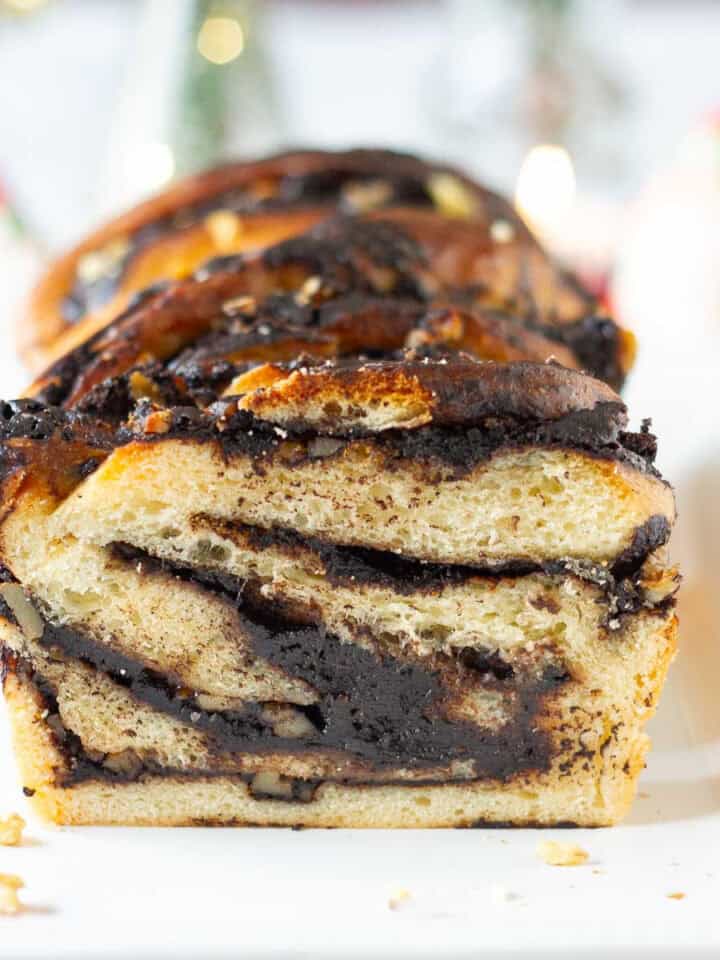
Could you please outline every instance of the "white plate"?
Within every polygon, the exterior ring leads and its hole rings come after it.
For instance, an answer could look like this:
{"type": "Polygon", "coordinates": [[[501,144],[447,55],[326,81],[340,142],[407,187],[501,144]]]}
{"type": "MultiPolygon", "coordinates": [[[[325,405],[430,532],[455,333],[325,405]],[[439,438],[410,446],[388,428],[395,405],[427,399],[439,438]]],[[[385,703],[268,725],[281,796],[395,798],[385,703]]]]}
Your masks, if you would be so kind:
{"type": "MultiPolygon", "coordinates": [[[[720,452],[716,392],[718,359],[708,354],[702,367],[682,367],[678,359],[645,354],[627,397],[636,417],[652,410],[662,441],[662,467],[678,482],[681,519],[675,543],[687,576],[681,607],[683,622],[680,652],[651,729],[655,744],[631,817],[620,827],[600,830],[320,831],[197,828],[167,829],[46,828],[32,821],[25,847],[0,849],[0,872],[18,872],[26,882],[24,915],[0,919],[0,957],[57,960],[93,957],[256,958],[504,958],[699,958],[720,956],[720,509],[720,452]],[[591,853],[588,866],[556,869],[541,862],[534,853],[538,840],[553,837],[579,843],[591,853]],[[412,895],[398,910],[390,910],[389,899],[405,888],[412,895]],[[658,364],[673,375],[657,377],[658,364]]],[[[0,810],[24,810],[4,730],[0,739],[0,810]]]]}

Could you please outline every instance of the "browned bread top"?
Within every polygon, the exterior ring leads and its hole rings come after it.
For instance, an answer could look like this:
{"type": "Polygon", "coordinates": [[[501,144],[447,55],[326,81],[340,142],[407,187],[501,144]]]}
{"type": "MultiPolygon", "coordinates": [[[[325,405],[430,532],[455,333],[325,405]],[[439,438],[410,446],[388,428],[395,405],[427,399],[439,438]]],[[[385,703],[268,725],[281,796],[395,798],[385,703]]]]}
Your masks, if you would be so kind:
{"type": "MultiPolygon", "coordinates": [[[[409,299],[422,320],[416,339],[422,342],[453,339],[476,355],[498,359],[546,359],[551,349],[563,364],[585,368],[618,387],[632,362],[633,338],[600,311],[594,299],[572,278],[554,266],[507,201],[452,169],[381,149],[340,152],[297,151],[253,163],[235,163],[183,181],[101,228],[52,265],[32,296],[22,335],[24,356],[36,368],[79,345],[116,318],[148,286],[157,292],[157,283],[184,278],[213,257],[212,271],[247,273],[247,262],[260,259],[255,251],[275,247],[278,256],[308,266],[306,241],[296,245],[292,239],[338,213],[343,217],[316,232],[329,248],[337,241],[347,250],[348,216],[376,224],[370,250],[362,250],[361,230],[352,242],[364,261],[372,260],[375,292],[386,298],[384,274],[401,266],[395,259],[399,251],[416,251],[406,258],[405,276],[412,273],[412,289],[403,289],[405,313],[409,299]],[[428,317],[426,307],[439,299],[457,308],[451,317],[428,317]],[[502,313],[476,321],[464,314],[469,309],[502,313]],[[378,258],[379,237],[383,237],[384,254],[378,258]],[[389,243],[390,224],[395,240],[389,243]]],[[[219,286],[228,290],[243,283],[226,279],[219,286]]],[[[321,265],[324,277],[331,261],[326,254],[321,265]]],[[[265,263],[271,269],[278,260],[271,257],[265,263]]],[[[383,307],[386,317],[394,305],[383,307]]]]}

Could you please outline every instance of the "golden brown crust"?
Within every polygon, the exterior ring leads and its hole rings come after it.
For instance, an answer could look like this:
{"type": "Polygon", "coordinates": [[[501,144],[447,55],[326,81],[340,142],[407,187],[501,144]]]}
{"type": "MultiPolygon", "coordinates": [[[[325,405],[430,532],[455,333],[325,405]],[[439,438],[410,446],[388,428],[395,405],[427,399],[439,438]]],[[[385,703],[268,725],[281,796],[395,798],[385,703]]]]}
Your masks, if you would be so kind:
{"type": "MultiPolygon", "coordinates": [[[[424,261],[413,269],[426,304],[451,314],[441,322],[408,303],[353,306],[310,341],[288,338],[284,359],[303,349],[324,357],[353,348],[396,350],[409,337],[408,345],[444,344],[490,360],[555,359],[568,367],[587,368],[617,386],[632,363],[633,338],[598,313],[598,305],[575,280],[553,265],[507,202],[456,171],[384,151],[350,151],[346,153],[299,152],[252,163],[235,164],[183,181],[104,226],[51,267],[32,295],[21,333],[21,350],[35,370],[82,344],[125,311],[134,295],[160,281],[183,279],[211,257],[250,253],[298,235],[339,210],[375,224],[389,223],[416,245],[424,261]],[[82,276],[90,259],[102,260],[110,258],[105,284],[110,292],[85,302],[82,276]],[[449,205],[436,181],[449,181],[454,200],[449,205]],[[377,194],[353,206],[356,191],[377,194]],[[387,185],[387,195],[377,195],[378,183],[387,185]],[[80,284],[80,302],[74,302],[76,284],[80,284]],[[78,316],[66,317],[67,303],[78,316]],[[389,328],[395,336],[380,335],[389,328]]],[[[271,278],[286,289],[292,278],[287,271],[266,271],[233,265],[214,289],[226,299],[256,290],[266,296],[271,278]]],[[[184,311],[182,289],[146,314],[145,323],[163,323],[163,312],[184,311]]],[[[372,267],[373,280],[381,287],[388,266],[372,267]]],[[[276,353],[255,350],[253,360],[283,359],[276,353]]]]}
{"type": "Polygon", "coordinates": [[[379,429],[403,427],[407,429],[431,423],[437,426],[475,426],[490,417],[507,417],[540,422],[558,420],[573,413],[589,412],[604,404],[612,404],[624,425],[622,402],[616,393],[604,383],[557,366],[522,363],[480,365],[468,359],[455,358],[450,362],[367,363],[340,367],[299,368],[284,378],[246,394],[238,405],[262,419],[281,424],[301,423],[305,426],[323,427],[339,435],[363,426],[372,430],[373,417],[387,410],[387,421],[379,429]]]}
{"type": "MultiPolygon", "coordinates": [[[[115,237],[143,222],[139,212],[148,220],[166,209],[167,203],[160,204],[156,214],[155,205],[166,196],[161,195],[102,227],[72,250],[54,261],[32,292],[18,330],[18,346],[22,358],[31,371],[40,371],[82,343],[116,317],[126,308],[133,294],[162,279],[177,279],[187,276],[201,263],[225,252],[226,247],[219,248],[204,222],[191,225],[167,236],[137,253],[116,293],[104,305],[73,324],[66,323],[61,314],[60,305],[73,283],[78,260],[87,253],[110,242],[115,237]]],[[[306,210],[245,216],[242,229],[233,240],[231,252],[238,253],[270,245],[305,230],[327,214],[324,210],[306,210]]],[[[184,190],[177,189],[178,203],[184,195],[184,190]]]]}
{"type": "Polygon", "coordinates": [[[244,823],[331,826],[468,826],[477,822],[605,824],[617,821],[630,802],[647,744],[642,726],[653,709],[674,647],[677,576],[660,553],[674,522],[673,493],[654,468],[655,442],[647,423],[632,433],[619,395],[630,342],[573,279],[555,267],[505,201],[452,171],[380,150],[337,154],[299,153],[227,167],[180,184],[105,228],[47,278],[41,305],[78,345],[33,384],[33,397],[0,408],[0,647],[4,642],[5,682],[25,784],[47,816],[66,823],[244,823]],[[161,276],[163,280],[129,299],[137,286],[161,276]]]}
{"type": "Polygon", "coordinates": [[[243,212],[241,227],[233,237],[218,237],[205,218],[173,230],[145,249],[125,277],[116,295],[101,309],[88,315],[81,325],[70,326],[62,317],[60,303],[73,285],[77,265],[82,257],[180,210],[227,195],[228,191],[245,189],[259,198],[270,197],[284,177],[301,178],[340,169],[348,181],[355,177],[405,177],[426,181],[434,171],[449,174],[466,188],[475,206],[467,213],[488,222],[497,215],[512,222],[517,233],[529,238],[529,232],[505,201],[477,185],[461,173],[441,165],[430,166],[413,157],[375,150],[355,150],[342,153],[315,151],[292,152],[253,162],[231,163],[182,180],[97,229],[74,248],[52,264],[31,295],[19,335],[20,351],[31,369],[40,369],[82,341],[123,310],[132,294],[158,280],[184,276],[212,257],[268,245],[302,231],[327,213],[327,205],[300,202],[300,209],[292,209],[294,199],[278,212],[243,212]]]}

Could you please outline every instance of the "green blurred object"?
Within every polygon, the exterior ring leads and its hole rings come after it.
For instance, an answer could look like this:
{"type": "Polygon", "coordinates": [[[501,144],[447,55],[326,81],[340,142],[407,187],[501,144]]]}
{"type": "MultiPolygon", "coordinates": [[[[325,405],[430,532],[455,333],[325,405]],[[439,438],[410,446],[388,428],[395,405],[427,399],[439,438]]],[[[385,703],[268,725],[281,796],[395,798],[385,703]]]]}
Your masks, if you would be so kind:
{"type": "Polygon", "coordinates": [[[176,175],[182,175],[212,165],[230,155],[247,155],[266,150],[275,145],[279,131],[278,112],[261,44],[260,5],[252,0],[195,0],[179,92],[180,100],[173,138],[176,175]]]}

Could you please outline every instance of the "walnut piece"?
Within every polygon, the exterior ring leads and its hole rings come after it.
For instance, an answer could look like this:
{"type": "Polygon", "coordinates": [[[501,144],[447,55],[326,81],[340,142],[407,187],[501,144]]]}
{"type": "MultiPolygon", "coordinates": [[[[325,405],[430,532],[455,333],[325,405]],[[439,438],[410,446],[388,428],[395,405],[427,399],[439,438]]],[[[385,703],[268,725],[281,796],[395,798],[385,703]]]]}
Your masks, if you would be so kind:
{"type": "Polygon", "coordinates": [[[587,862],[589,855],[584,849],[576,845],[563,843],[550,840],[539,842],[535,852],[545,863],[555,866],[578,866],[587,862]]]}
{"type": "Polygon", "coordinates": [[[5,914],[10,915],[19,913],[22,906],[17,894],[18,889],[24,888],[24,882],[19,876],[10,874],[0,874],[0,914],[5,914]]]}
{"type": "Polygon", "coordinates": [[[0,845],[9,846],[19,846],[22,840],[22,834],[26,824],[25,820],[15,812],[4,818],[0,818],[0,845]]]}
{"type": "Polygon", "coordinates": [[[147,415],[144,421],[143,427],[145,434],[160,434],[167,433],[170,429],[172,421],[172,415],[170,410],[165,409],[153,411],[147,415]]]}
{"type": "Polygon", "coordinates": [[[443,172],[435,172],[429,178],[426,185],[436,209],[445,216],[453,218],[469,219],[476,213],[476,201],[470,189],[457,177],[451,174],[443,172]]]}
{"type": "Polygon", "coordinates": [[[25,637],[30,640],[38,639],[43,635],[45,625],[41,616],[28,599],[19,583],[2,583],[0,587],[0,595],[12,612],[25,637]]]}

